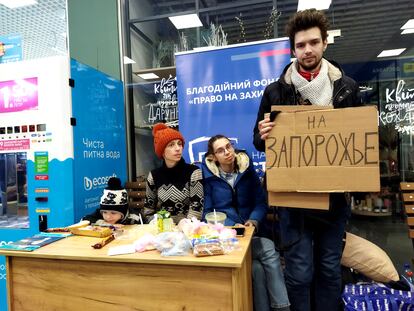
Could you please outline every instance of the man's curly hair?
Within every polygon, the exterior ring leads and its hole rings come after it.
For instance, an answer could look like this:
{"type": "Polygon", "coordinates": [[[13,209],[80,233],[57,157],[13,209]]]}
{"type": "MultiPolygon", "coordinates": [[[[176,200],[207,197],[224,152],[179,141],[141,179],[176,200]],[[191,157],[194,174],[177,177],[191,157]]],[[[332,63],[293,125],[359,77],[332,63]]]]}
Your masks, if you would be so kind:
{"type": "Polygon", "coordinates": [[[309,10],[300,11],[294,14],[289,20],[286,26],[286,32],[289,37],[290,41],[291,49],[294,50],[295,46],[295,34],[300,31],[307,30],[314,27],[318,27],[321,32],[322,40],[325,41],[328,35],[327,31],[329,27],[329,22],[324,12],[313,9],[307,9],[309,10]]]}

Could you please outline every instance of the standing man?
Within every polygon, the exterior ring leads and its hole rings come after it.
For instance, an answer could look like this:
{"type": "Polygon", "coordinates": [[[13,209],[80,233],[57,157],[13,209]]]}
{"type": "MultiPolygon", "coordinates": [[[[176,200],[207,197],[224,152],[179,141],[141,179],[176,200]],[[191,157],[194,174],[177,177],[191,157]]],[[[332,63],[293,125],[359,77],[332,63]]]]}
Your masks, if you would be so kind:
{"type": "MultiPolygon", "coordinates": [[[[342,254],[342,239],[346,223],[350,215],[350,207],[343,193],[335,193],[330,196],[330,211],[318,211],[310,209],[299,209],[279,208],[279,214],[281,241],[285,250],[284,254],[286,263],[286,284],[291,304],[291,310],[300,311],[318,310],[335,311],[339,309],[341,290],[341,275],[340,262],[342,254]]],[[[327,47],[327,32],[329,23],[324,13],[313,9],[296,13],[289,21],[286,28],[292,50],[296,60],[285,68],[283,73],[278,81],[271,84],[265,89],[258,113],[254,133],[254,145],[260,151],[265,151],[265,141],[276,121],[265,118],[264,114],[270,112],[272,105],[316,105],[325,106],[332,105],[336,108],[350,107],[359,105],[358,87],[355,81],[346,76],[337,63],[323,59],[323,54],[327,47]]]]}

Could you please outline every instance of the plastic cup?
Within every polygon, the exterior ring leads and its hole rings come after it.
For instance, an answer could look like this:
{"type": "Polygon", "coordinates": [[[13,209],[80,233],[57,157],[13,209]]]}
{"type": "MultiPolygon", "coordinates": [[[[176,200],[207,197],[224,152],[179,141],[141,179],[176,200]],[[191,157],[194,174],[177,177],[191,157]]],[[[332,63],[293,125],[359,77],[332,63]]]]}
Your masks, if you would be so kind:
{"type": "Polygon", "coordinates": [[[212,224],[220,223],[224,225],[225,221],[227,217],[225,213],[221,212],[209,212],[211,213],[207,213],[205,216],[207,223],[212,224]]]}

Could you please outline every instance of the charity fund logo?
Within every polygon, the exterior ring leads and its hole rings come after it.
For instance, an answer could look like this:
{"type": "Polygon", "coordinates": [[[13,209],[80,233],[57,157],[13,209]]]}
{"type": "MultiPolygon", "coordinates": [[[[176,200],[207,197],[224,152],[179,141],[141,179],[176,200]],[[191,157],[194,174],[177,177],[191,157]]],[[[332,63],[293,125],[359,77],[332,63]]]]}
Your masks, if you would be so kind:
{"type": "Polygon", "coordinates": [[[102,176],[90,178],[91,177],[84,176],[84,189],[87,191],[100,188],[105,188],[107,184],[109,179],[112,177],[116,177],[116,175],[114,172],[112,175],[106,176],[102,176]]]}

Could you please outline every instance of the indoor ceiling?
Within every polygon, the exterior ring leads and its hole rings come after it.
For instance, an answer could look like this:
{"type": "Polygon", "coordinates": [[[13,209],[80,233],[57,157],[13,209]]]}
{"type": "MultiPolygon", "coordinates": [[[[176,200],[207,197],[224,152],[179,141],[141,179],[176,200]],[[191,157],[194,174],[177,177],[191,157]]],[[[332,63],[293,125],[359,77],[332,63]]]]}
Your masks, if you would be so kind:
{"type": "MultiPolygon", "coordinates": [[[[38,0],[37,4],[12,9],[0,4],[0,37],[6,37],[12,35],[20,35],[23,49],[23,59],[31,59],[50,56],[67,54],[66,33],[67,33],[66,12],[66,0],[38,0]]],[[[7,48],[7,42],[4,42],[6,46],[7,48]]]]}
{"type": "MultiPolygon", "coordinates": [[[[376,60],[379,53],[385,49],[408,48],[400,57],[414,57],[414,34],[401,35],[401,26],[409,19],[414,18],[414,0],[333,0],[330,8],[326,11],[331,23],[331,29],[341,29],[341,37],[335,37],[335,43],[329,46],[326,56],[342,63],[366,62],[376,60]]],[[[200,17],[205,26],[212,22],[222,26],[230,44],[245,41],[241,38],[239,23],[235,17],[239,17],[243,22],[245,31],[245,40],[249,42],[264,39],[264,34],[273,6],[281,14],[277,22],[277,33],[275,37],[285,36],[284,28],[287,20],[297,10],[297,0],[256,0],[252,1],[214,0],[158,0],[149,2],[152,6],[152,18],[157,17],[164,21],[159,31],[161,36],[175,31],[171,23],[165,17],[169,15],[176,15],[182,12],[193,12],[197,10],[197,4],[200,17]]],[[[37,5],[14,9],[0,5],[0,36],[6,36],[12,34],[18,34],[22,35],[24,59],[28,59],[67,53],[66,38],[66,21],[65,0],[39,0],[37,5]]],[[[142,0],[128,0],[139,7],[142,0]]],[[[134,23],[139,29],[139,19],[130,15],[130,19],[138,21],[134,23]]]]}
{"type": "MultiPolygon", "coordinates": [[[[325,56],[336,60],[341,63],[347,63],[364,62],[376,60],[379,53],[385,49],[408,48],[400,57],[414,56],[414,34],[401,35],[401,26],[414,17],[414,0],[333,0],[329,9],[325,11],[331,23],[330,29],[341,29],[341,37],[335,37],[335,43],[330,45],[325,56]]],[[[139,28],[140,22],[154,20],[158,17],[164,20],[159,30],[159,36],[166,36],[174,30],[168,29],[173,27],[167,19],[167,15],[177,15],[181,12],[191,13],[198,10],[200,18],[205,26],[212,22],[223,27],[224,32],[226,33],[229,44],[237,43],[241,41],[239,21],[235,20],[237,16],[243,21],[245,32],[245,38],[247,42],[265,39],[264,34],[269,17],[274,6],[280,14],[276,28],[277,33],[275,37],[282,37],[286,35],[284,29],[288,19],[297,9],[297,0],[266,0],[244,1],[222,0],[158,0],[151,2],[154,16],[137,18],[130,15],[130,23],[139,28]]],[[[141,0],[128,0],[132,2],[141,0]]]]}

